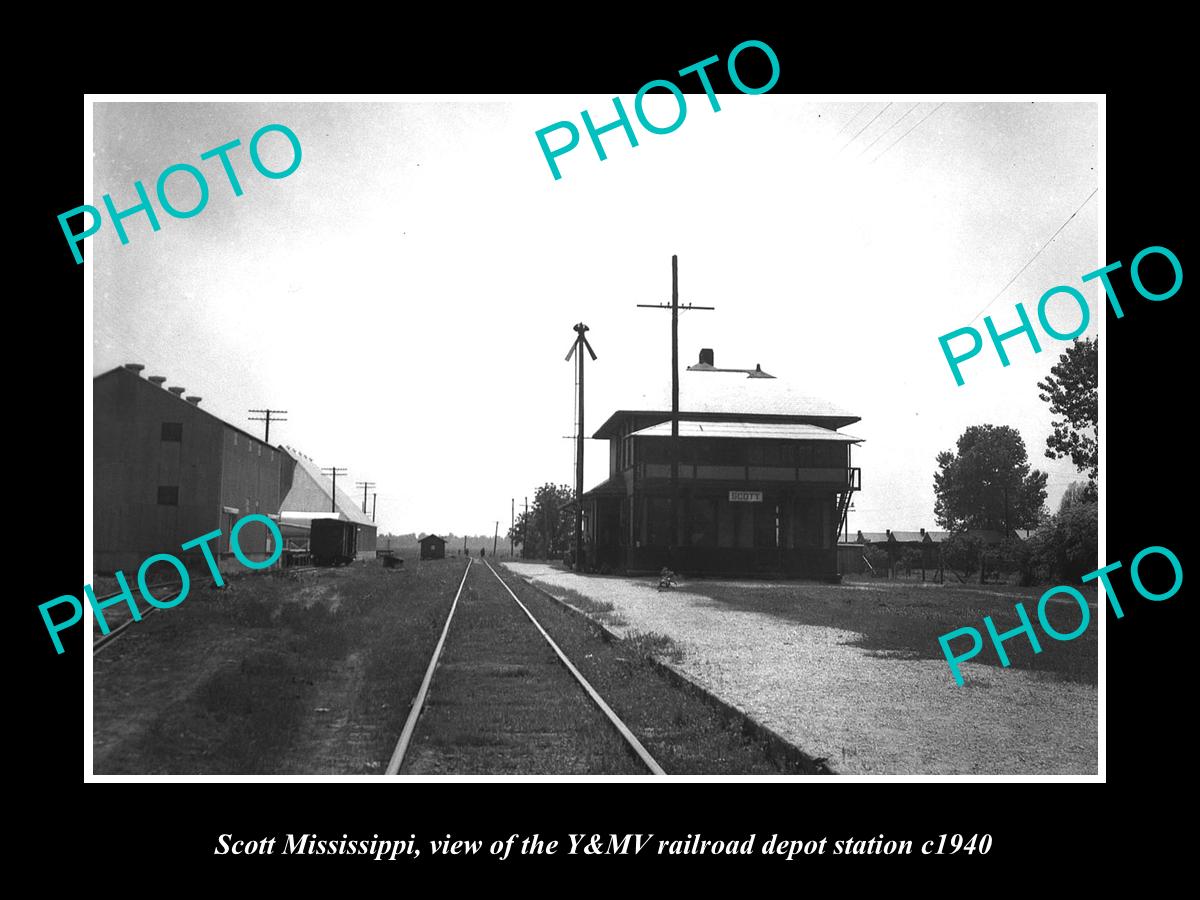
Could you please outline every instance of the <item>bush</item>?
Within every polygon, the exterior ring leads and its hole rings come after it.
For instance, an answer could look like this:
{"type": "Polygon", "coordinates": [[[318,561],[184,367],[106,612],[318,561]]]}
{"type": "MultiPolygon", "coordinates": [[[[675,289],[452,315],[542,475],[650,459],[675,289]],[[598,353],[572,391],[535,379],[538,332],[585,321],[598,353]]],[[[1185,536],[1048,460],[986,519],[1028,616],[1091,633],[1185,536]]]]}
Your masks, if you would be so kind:
{"type": "Polygon", "coordinates": [[[906,548],[903,552],[898,562],[899,566],[904,568],[909,575],[914,569],[921,570],[923,566],[924,556],[921,550],[916,548],[906,548]]]}
{"type": "Polygon", "coordinates": [[[1098,541],[1098,503],[1093,502],[1074,504],[1056,514],[1035,536],[1033,552],[1038,563],[1047,573],[1050,578],[1068,583],[1076,583],[1082,575],[1092,571],[1096,568],[1098,541]]]}
{"type": "Polygon", "coordinates": [[[869,546],[865,548],[863,555],[868,563],[874,577],[884,577],[888,574],[889,560],[888,554],[882,548],[874,546],[869,546]]]}
{"type": "Polygon", "coordinates": [[[966,580],[974,573],[979,571],[983,546],[980,538],[959,533],[954,533],[942,544],[942,556],[945,566],[955,570],[962,579],[966,580]]]}
{"type": "Polygon", "coordinates": [[[1028,542],[1015,537],[1007,538],[989,557],[989,562],[993,561],[1002,573],[1009,576],[1016,575],[1019,586],[1029,586],[1037,583],[1038,561],[1035,554],[1036,534],[1028,542]]]}

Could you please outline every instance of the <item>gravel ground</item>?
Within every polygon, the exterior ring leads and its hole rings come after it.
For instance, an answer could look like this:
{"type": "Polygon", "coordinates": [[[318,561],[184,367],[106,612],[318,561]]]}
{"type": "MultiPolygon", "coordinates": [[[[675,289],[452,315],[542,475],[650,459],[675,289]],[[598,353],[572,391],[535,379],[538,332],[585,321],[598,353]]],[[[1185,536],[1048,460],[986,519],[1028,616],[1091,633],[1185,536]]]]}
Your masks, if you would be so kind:
{"type": "MultiPolygon", "coordinates": [[[[963,688],[952,683],[944,660],[916,659],[846,645],[859,637],[855,632],[797,623],[767,612],[731,609],[683,587],[660,593],[651,580],[577,575],[536,563],[503,563],[558,597],[568,588],[597,601],[608,601],[628,624],[612,628],[618,633],[636,630],[668,634],[686,653],[678,669],[815,757],[824,757],[835,771],[847,774],[1094,774],[1097,770],[1097,692],[1095,686],[1044,673],[974,665],[963,688]]],[[[745,585],[756,593],[768,587],[759,582],[745,585]]]]}

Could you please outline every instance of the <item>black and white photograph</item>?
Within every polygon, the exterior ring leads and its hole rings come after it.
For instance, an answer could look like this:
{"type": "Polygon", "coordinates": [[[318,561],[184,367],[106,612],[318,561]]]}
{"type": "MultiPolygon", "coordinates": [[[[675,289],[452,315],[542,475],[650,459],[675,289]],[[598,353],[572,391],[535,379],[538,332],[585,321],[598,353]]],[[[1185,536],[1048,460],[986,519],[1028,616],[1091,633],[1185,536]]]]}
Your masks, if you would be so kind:
{"type": "MultiPolygon", "coordinates": [[[[636,95],[88,97],[90,180],[84,206],[61,218],[64,259],[84,271],[90,381],[85,399],[86,592],[42,609],[48,647],[86,643],[85,779],[456,779],[464,776],[616,779],[772,776],[789,780],[1025,776],[1102,780],[1101,620],[1105,618],[1103,370],[1105,314],[1171,293],[1179,259],[1161,247],[1098,277],[1104,265],[1104,95],[798,95],[771,91],[772,54],[750,45],[727,72],[725,47],[706,91],[691,71],[636,95]]],[[[1171,574],[1170,552],[1139,559],[1146,581],[1171,574]]]]}

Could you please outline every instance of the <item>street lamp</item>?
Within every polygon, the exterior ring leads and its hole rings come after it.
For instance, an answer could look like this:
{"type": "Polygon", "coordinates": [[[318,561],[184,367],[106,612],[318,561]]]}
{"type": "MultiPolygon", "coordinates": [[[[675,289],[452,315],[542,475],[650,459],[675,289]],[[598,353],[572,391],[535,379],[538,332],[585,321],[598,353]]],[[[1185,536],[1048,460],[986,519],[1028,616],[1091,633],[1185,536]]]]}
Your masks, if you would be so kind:
{"type": "Polygon", "coordinates": [[[743,373],[747,374],[749,378],[774,378],[774,376],[762,371],[761,365],[756,364],[755,369],[733,368],[717,368],[714,364],[714,354],[713,349],[701,349],[698,364],[687,367],[687,371],[708,372],[743,373]]]}

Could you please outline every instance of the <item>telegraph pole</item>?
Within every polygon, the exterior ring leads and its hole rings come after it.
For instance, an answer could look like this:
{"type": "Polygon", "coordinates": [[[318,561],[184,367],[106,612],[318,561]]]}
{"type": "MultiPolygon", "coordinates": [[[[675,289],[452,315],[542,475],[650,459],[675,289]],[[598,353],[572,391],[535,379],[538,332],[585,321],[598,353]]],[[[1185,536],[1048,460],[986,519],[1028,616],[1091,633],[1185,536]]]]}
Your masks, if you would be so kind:
{"type": "Polygon", "coordinates": [[[496,553],[498,538],[498,519],[495,524],[494,536],[493,547],[493,557],[495,557],[496,553]]]}
{"type": "Polygon", "coordinates": [[[322,475],[323,474],[332,476],[331,507],[331,512],[336,512],[336,480],[339,474],[344,475],[348,474],[348,469],[335,467],[321,468],[322,475]]]}
{"type": "Polygon", "coordinates": [[[522,533],[522,541],[523,547],[522,558],[528,558],[527,539],[528,517],[528,498],[527,495],[524,499],[524,513],[522,533]]]}
{"type": "Polygon", "coordinates": [[[678,522],[679,496],[678,471],[679,449],[679,379],[678,356],[678,319],[680,310],[712,310],[716,307],[687,305],[679,306],[677,255],[672,255],[672,301],[670,305],[662,304],[636,304],[641,308],[671,309],[672,403],[670,452],[671,458],[671,487],[669,540],[671,548],[678,545],[678,522]]]}
{"type": "Polygon", "coordinates": [[[515,497],[511,500],[510,523],[510,558],[514,557],[515,544],[514,546],[515,536],[515,497]]]}
{"type": "Polygon", "coordinates": [[[372,518],[372,522],[376,522],[375,521],[377,493],[372,492],[372,510],[371,514],[372,518]]]}
{"type": "Polygon", "coordinates": [[[280,422],[288,420],[277,415],[273,420],[273,414],[286,414],[288,410],[258,409],[249,409],[248,412],[265,414],[263,416],[255,417],[248,417],[248,421],[261,421],[265,422],[265,431],[264,442],[270,444],[269,435],[270,425],[272,421],[280,422]]]}
{"type": "Polygon", "coordinates": [[[581,322],[572,327],[578,335],[566,357],[567,362],[571,360],[572,355],[578,353],[577,368],[577,401],[578,415],[576,440],[575,487],[574,567],[578,571],[583,566],[581,561],[583,546],[583,510],[582,506],[585,428],[584,421],[584,347],[594,362],[597,358],[586,337],[586,333],[590,328],[581,322]]]}
{"type": "Polygon", "coordinates": [[[356,487],[362,487],[363,491],[362,513],[366,514],[366,507],[367,493],[370,488],[374,488],[377,484],[370,482],[356,482],[356,487]]]}

